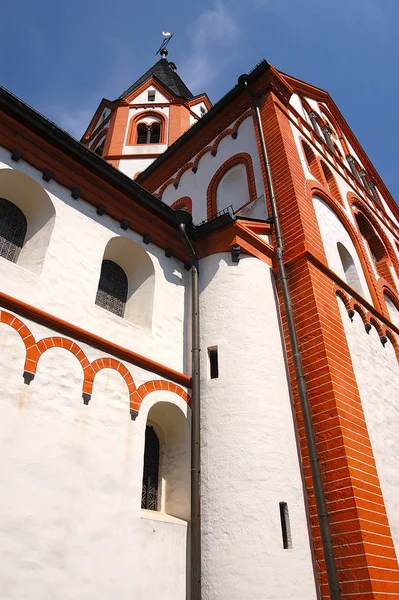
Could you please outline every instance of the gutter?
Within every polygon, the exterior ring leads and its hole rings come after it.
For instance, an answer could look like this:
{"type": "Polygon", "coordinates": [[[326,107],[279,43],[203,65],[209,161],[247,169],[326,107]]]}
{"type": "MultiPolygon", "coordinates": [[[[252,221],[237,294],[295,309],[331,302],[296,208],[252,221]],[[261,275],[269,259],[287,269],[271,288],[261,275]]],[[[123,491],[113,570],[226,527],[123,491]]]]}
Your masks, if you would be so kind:
{"type": "Polygon", "coordinates": [[[155,197],[137,183],[90,150],[81,143],[12,94],[0,85],[0,107],[5,113],[54,146],[118,190],[132,198],[134,202],[140,205],[172,227],[176,227],[175,211],[165,203],[155,197]]]}
{"type": "Polygon", "coordinates": [[[201,465],[200,446],[200,346],[199,334],[200,332],[198,262],[195,250],[189,238],[186,228],[192,226],[192,217],[186,210],[176,210],[176,221],[180,236],[190,256],[192,283],[191,287],[192,341],[192,387],[191,410],[191,520],[190,553],[190,578],[191,600],[201,600],[201,503],[200,480],[201,465]]]}
{"type": "Polygon", "coordinates": [[[238,82],[241,87],[247,91],[251,98],[254,107],[257,126],[261,144],[263,164],[265,168],[268,190],[272,211],[272,219],[275,229],[276,242],[275,253],[282,292],[283,300],[292,352],[303,420],[305,429],[312,476],[312,480],[316,502],[318,517],[331,600],[340,600],[341,596],[338,576],[331,535],[324,490],[318,455],[305,378],[292,307],[283,257],[284,249],[277,203],[275,195],[272,177],[262,125],[258,99],[249,85],[248,75],[240,75],[238,82]]]}

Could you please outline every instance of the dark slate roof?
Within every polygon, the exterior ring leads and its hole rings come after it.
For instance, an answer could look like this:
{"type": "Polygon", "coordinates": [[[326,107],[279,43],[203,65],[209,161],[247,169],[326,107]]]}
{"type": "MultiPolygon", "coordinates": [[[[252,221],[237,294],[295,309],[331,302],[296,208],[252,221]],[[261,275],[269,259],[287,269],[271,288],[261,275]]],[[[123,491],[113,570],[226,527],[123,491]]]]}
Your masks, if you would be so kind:
{"type": "Polygon", "coordinates": [[[121,95],[118,99],[122,99],[128,96],[137,89],[148,79],[153,76],[161,82],[173,95],[184,98],[187,100],[193,97],[193,95],[176,72],[169,66],[170,64],[166,58],[162,58],[156,63],[134,83],[125,91],[121,95]]]}

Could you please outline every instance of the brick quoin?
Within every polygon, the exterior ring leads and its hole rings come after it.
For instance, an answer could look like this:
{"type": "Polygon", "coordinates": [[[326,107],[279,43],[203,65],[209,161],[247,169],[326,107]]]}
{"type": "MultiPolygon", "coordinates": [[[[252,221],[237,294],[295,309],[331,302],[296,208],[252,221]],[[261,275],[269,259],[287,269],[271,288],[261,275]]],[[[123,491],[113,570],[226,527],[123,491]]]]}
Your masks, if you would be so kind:
{"type": "MultiPolygon", "coordinates": [[[[268,93],[261,102],[261,115],[279,210],[285,247],[284,258],[286,265],[294,315],[302,357],[321,468],[342,598],[365,600],[388,597],[399,597],[399,570],[369,436],[336,295],[334,283],[330,277],[309,260],[309,252],[327,263],[311,196],[307,191],[305,178],[285,108],[273,93],[268,93]]],[[[293,390],[300,448],[309,507],[311,528],[321,597],[325,600],[330,598],[324,561],[305,435],[280,288],[279,290],[284,336],[288,351],[289,370],[293,390]]]]}

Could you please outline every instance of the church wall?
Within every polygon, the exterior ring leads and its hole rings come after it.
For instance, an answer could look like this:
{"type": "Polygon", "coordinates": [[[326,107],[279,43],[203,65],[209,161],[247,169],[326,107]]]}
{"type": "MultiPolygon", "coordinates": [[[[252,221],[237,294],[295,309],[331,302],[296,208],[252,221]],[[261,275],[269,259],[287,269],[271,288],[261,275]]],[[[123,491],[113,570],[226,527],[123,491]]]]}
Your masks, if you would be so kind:
{"type": "MultiPolygon", "coordinates": [[[[0,569],[0,597],[5,600],[39,600],[45,597],[61,597],[65,600],[131,599],[151,596],[174,600],[186,600],[186,569],[187,521],[163,513],[141,510],[141,492],[145,426],[149,410],[153,416],[151,423],[163,427],[162,423],[153,422],[159,408],[181,414],[180,428],[185,440],[185,453],[189,459],[189,410],[186,402],[180,395],[165,390],[153,391],[144,398],[136,421],[130,419],[128,388],[120,373],[110,368],[96,372],[92,396],[87,406],[82,401],[83,370],[78,358],[64,348],[51,347],[40,356],[34,380],[27,386],[22,379],[26,350],[19,334],[6,323],[0,322],[0,378],[2,390],[2,417],[0,427],[1,472],[0,477],[0,543],[4,551],[0,569]]],[[[160,377],[124,362],[137,387],[160,377]]],[[[20,319],[37,341],[58,334],[25,318],[20,319]]],[[[89,361],[110,356],[81,342],[79,346],[89,361]]],[[[175,464],[185,460],[184,456],[175,456],[175,464]]],[[[1,320],[6,311],[1,310],[1,320]]]]}
{"type": "MultiPolygon", "coordinates": [[[[398,468],[399,458],[399,411],[397,403],[399,384],[399,367],[393,346],[389,340],[384,347],[376,330],[372,327],[369,334],[366,334],[363,323],[359,314],[355,313],[352,323],[349,318],[343,302],[338,298],[344,328],[350,351],[353,366],[365,416],[386,508],[392,535],[397,555],[399,554],[399,502],[398,498],[399,478],[398,468]]],[[[378,543],[384,544],[383,535],[378,543]]],[[[376,489],[376,495],[380,490],[376,489]]]]}
{"type": "MultiPolygon", "coordinates": [[[[171,205],[178,199],[185,196],[192,198],[193,218],[194,223],[199,223],[207,218],[207,189],[214,174],[228,159],[237,154],[246,153],[251,156],[255,179],[257,197],[261,196],[264,192],[258,150],[252,117],[248,117],[239,126],[237,139],[233,139],[229,134],[218,143],[216,156],[212,156],[210,151],[203,155],[199,160],[197,173],[193,173],[190,168],[183,174],[176,189],[172,183],[163,192],[162,199],[166,204],[171,205]]],[[[239,205],[241,200],[233,198],[228,204],[239,205]]]]}
{"type": "Polygon", "coordinates": [[[202,473],[203,600],[242,600],[250,593],[252,600],[310,599],[316,597],[308,530],[292,410],[281,336],[272,272],[266,264],[252,257],[242,257],[238,264],[232,263],[230,253],[208,256],[200,262],[201,313],[202,443],[202,473]],[[292,549],[283,549],[279,509],[279,502],[287,502],[292,532],[292,549]],[[218,348],[219,377],[211,380],[207,348],[218,348]]]}
{"type": "MultiPolygon", "coordinates": [[[[187,302],[185,287],[188,276],[181,263],[173,258],[166,258],[163,250],[151,243],[147,245],[143,244],[142,238],[132,230],[123,231],[118,223],[106,215],[97,216],[95,207],[81,199],[77,201],[71,198],[71,192],[54,181],[45,184],[39,172],[20,159],[15,172],[17,176],[21,170],[44,188],[55,210],[55,219],[40,275],[0,257],[0,274],[3,292],[39,308],[46,312],[179,371],[185,371],[185,306],[187,302]],[[153,299],[148,299],[153,302],[151,325],[143,324],[138,313],[136,322],[133,314],[131,321],[119,317],[95,305],[96,295],[104,251],[110,239],[118,236],[131,240],[146,252],[152,263],[154,274],[153,299]]],[[[9,152],[0,150],[1,168],[13,167],[9,152]]]]}
{"type": "Polygon", "coordinates": [[[340,257],[338,249],[338,243],[343,245],[350,254],[353,260],[360,283],[364,298],[371,304],[372,300],[368,286],[358,254],[347,231],[333,210],[320,198],[314,196],[313,201],[326,255],[328,265],[342,280],[346,280],[343,266],[340,257]]]}

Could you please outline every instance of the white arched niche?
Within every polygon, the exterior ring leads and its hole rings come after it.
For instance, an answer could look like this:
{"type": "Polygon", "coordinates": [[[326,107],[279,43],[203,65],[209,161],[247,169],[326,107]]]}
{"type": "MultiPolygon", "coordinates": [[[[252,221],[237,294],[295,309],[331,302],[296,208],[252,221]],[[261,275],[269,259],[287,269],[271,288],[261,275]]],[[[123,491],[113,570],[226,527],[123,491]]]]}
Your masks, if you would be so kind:
{"type": "Polygon", "coordinates": [[[55,222],[55,211],[52,201],[44,188],[29,176],[19,171],[7,168],[0,169],[0,196],[13,203],[24,213],[27,223],[27,230],[24,243],[17,260],[17,264],[37,274],[41,272],[55,222]]]}
{"type": "Polygon", "coordinates": [[[216,203],[218,212],[231,205],[232,205],[234,213],[235,212],[250,201],[247,174],[246,168],[245,164],[239,163],[228,170],[222,177],[217,187],[216,194],[216,203]]]}
{"type": "Polygon", "coordinates": [[[352,256],[345,246],[340,242],[338,242],[337,245],[338,252],[339,254],[347,283],[356,291],[364,297],[364,292],[362,287],[357,269],[352,256]]]}
{"type": "Polygon", "coordinates": [[[313,202],[329,268],[372,304],[371,297],[359,257],[349,234],[345,227],[337,215],[329,205],[321,198],[315,195],[313,198],[313,202]]]}
{"type": "Polygon", "coordinates": [[[153,312],[155,277],[155,270],[151,259],[145,250],[138,244],[129,238],[118,236],[110,239],[104,251],[103,260],[109,260],[118,264],[124,271],[128,280],[128,291],[126,305],[124,314],[124,318],[134,324],[139,326],[144,329],[151,330],[153,312]]]}
{"type": "MultiPolygon", "coordinates": [[[[190,428],[188,418],[176,404],[166,401],[158,401],[149,409],[146,425],[153,427],[159,441],[159,460],[157,512],[161,512],[186,521],[190,521],[190,463],[191,459],[190,434],[190,428]]],[[[143,437],[143,457],[144,453],[144,435],[143,437]]]]}
{"type": "Polygon", "coordinates": [[[389,314],[393,324],[399,327],[399,311],[397,307],[391,298],[390,298],[385,292],[384,297],[389,314]]]}

